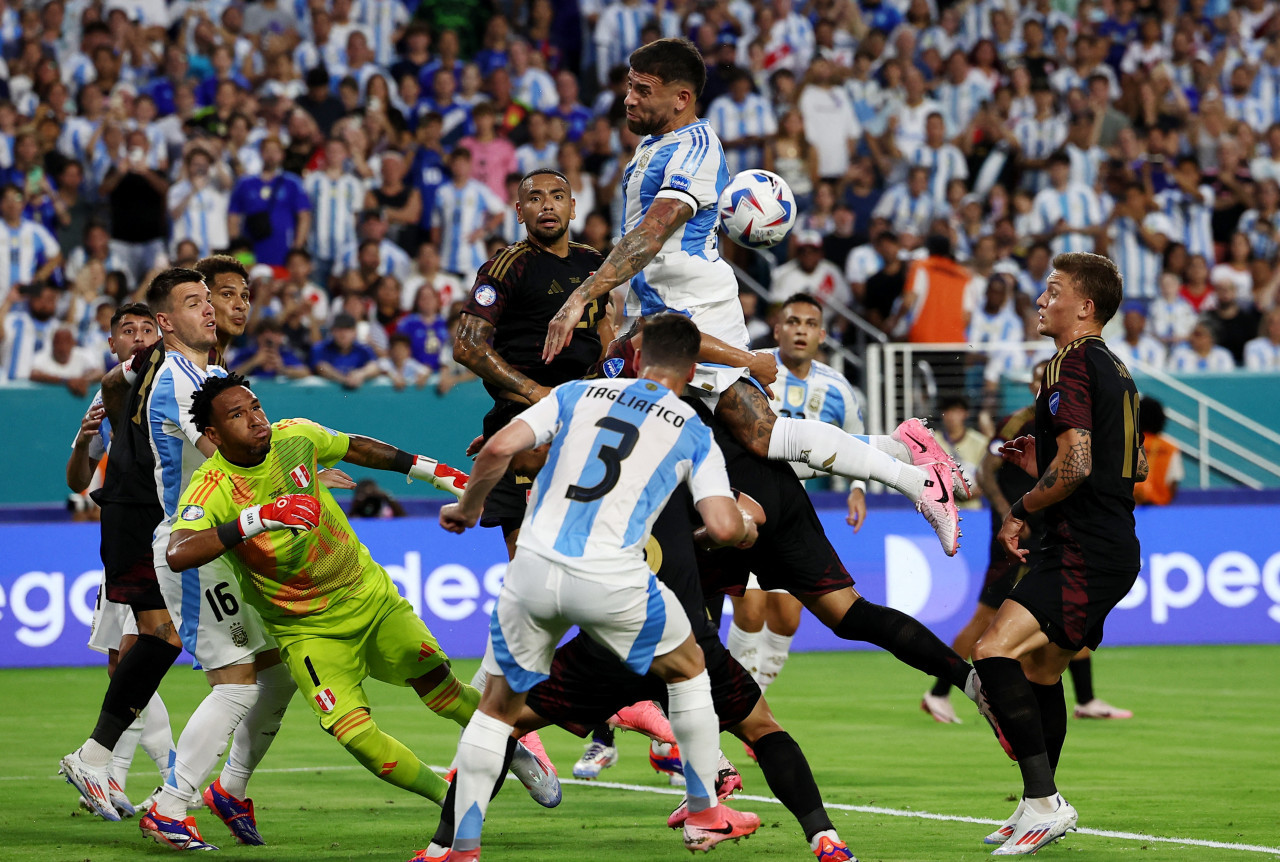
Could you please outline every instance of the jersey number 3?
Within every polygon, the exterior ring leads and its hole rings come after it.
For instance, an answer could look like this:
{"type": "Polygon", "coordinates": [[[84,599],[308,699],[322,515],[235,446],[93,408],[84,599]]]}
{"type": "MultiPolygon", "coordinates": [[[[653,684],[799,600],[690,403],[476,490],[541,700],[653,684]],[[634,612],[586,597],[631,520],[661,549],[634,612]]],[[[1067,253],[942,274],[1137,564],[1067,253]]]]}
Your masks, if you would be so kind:
{"type": "Polygon", "coordinates": [[[599,499],[612,490],[620,478],[621,464],[632,452],[639,435],[638,429],[633,425],[615,417],[606,416],[597,421],[596,426],[602,429],[616,433],[621,437],[617,446],[601,446],[597,456],[605,467],[605,474],[599,482],[589,488],[574,484],[567,489],[566,497],[571,500],[581,502],[591,502],[599,499]]]}

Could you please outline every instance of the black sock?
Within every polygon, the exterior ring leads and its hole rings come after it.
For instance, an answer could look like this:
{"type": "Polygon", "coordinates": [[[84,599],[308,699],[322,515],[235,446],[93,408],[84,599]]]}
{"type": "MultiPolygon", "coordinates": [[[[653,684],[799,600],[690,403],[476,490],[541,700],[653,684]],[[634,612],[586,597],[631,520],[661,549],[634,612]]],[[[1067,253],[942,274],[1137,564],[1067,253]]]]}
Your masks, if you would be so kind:
{"type": "Polygon", "coordinates": [[[181,652],[180,648],[152,635],[142,633],[132,648],[121,658],[108,686],[97,723],[91,735],[92,739],[108,749],[113,749],[123,733],[135,720],[156,692],[161,681],[181,652]]]}
{"type": "Polygon", "coordinates": [[[902,662],[931,676],[947,679],[951,684],[963,689],[972,667],[917,620],[894,609],[875,604],[860,596],[832,631],[843,639],[869,642],[888,651],[902,662]]]}
{"type": "Polygon", "coordinates": [[[936,679],[935,684],[931,690],[931,694],[937,697],[947,697],[952,687],[952,683],[946,679],[940,677],[936,679]]]}
{"type": "Polygon", "coordinates": [[[615,743],[615,733],[613,728],[606,724],[594,728],[592,732],[592,740],[606,746],[613,747],[615,743]]]}
{"type": "Polygon", "coordinates": [[[1069,670],[1072,680],[1077,704],[1082,705],[1094,699],[1091,657],[1086,656],[1085,658],[1074,660],[1069,664],[1069,670]]]}
{"type": "Polygon", "coordinates": [[[1017,757],[1024,781],[1024,796],[1031,798],[1051,797],[1056,792],[1037,700],[1019,662],[1015,659],[1002,657],[975,660],[975,667],[992,710],[1006,739],[1017,757]]]}
{"type": "MultiPolygon", "coordinates": [[[[440,820],[435,833],[432,838],[432,842],[443,847],[452,847],[455,827],[454,814],[457,781],[455,776],[449,787],[442,805],[440,820]]],[[[511,765],[516,748],[516,742],[515,738],[509,738],[507,745],[503,767],[496,782],[491,795],[491,799],[497,796],[504,783],[506,775],[511,765]]]]}
{"type": "Polygon", "coordinates": [[[770,789],[795,817],[804,831],[806,840],[811,840],[816,833],[834,828],[822,803],[821,796],[807,761],[799,746],[786,731],[777,731],[761,737],[752,745],[758,763],[770,789]]]}
{"type": "Polygon", "coordinates": [[[1056,772],[1067,729],[1067,717],[1064,690],[1061,678],[1057,683],[1051,686],[1040,685],[1032,683],[1031,688],[1038,704],[1041,715],[1041,721],[1050,767],[1056,772]]]}

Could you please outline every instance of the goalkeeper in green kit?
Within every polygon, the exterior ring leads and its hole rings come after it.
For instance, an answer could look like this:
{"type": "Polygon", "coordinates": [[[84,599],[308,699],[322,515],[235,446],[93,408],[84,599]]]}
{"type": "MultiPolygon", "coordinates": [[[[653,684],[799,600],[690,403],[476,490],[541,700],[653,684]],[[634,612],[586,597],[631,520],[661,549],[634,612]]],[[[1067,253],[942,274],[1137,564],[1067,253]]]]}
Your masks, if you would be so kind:
{"type": "MultiPolygon", "coordinates": [[[[174,572],[195,569],[226,553],[246,597],[259,613],[292,676],[326,730],[363,765],[381,779],[441,804],[449,785],[399,741],[378,729],[362,685],[367,676],[395,685],[412,687],[428,708],[464,728],[478,705],[480,692],[454,677],[448,658],[427,627],[356,536],[342,509],[316,477],[318,470],[340,462],[399,472],[460,495],[467,481],[466,474],[367,437],[342,434],[301,418],[270,423],[244,377],[233,375],[209,378],[194,396],[191,409],[195,427],[219,449],[193,475],[180,500],[166,557],[174,572]]],[[[552,807],[560,801],[560,785],[548,761],[513,740],[508,747],[511,768],[541,805],[552,807]]],[[[542,755],[541,744],[530,734],[525,740],[542,755]]]]}

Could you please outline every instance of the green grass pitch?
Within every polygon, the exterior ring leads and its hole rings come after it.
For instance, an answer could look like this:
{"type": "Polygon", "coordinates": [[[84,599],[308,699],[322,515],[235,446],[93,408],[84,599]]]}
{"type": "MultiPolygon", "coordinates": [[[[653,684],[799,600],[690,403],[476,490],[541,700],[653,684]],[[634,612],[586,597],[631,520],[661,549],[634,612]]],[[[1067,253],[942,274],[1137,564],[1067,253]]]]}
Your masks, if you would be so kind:
{"type": "MultiPolygon", "coordinates": [[[[1137,713],[1130,722],[1071,721],[1058,784],[1079,810],[1081,828],[1274,848],[1272,852],[1200,846],[1075,833],[1041,852],[1041,859],[1118,860],[1279,860],[1280,691],[1276,684],[1280,646],[1104,649],[1095,661],[1098,694],[1137,713]]],[[[778,718],[805,750],[827,803],[991,819],[1010,814],[1019,785],[1017,768],[1000,751],[984,722],[958,697],[963,726],[938,726],[917,708],[926,680],[881,652],[794,655],[769,695],[778,718]]],[[[401,862],[426,843],[437,821],[435,806],[375,780],[318,729],[305,702],[295,699],[277,740],[250,787],[267,847],[237,847],[208,811],[197,815],[205,838],[223,847],[221,858],[278,862],[361,859],[401,862]]],[[[92,725],[106,680],[102,669],[0,672],[0,858],[8,862],[110,862],[169,857],[174,852],[143,839],[133,821],[106,823],[76,811],[74,792],[54,775],[58,758],[80,742],[92,725]]],[[[603,787],[565,786],[562,806],[550,812],[537,806],[511,782],[491,807],[483,857],[491,862],[566,862],[607,859],[654,860],[689,858],[664,819],[676,801],[672,796],[603,787]]],[[[862,861],[956,862],[986,858],[985,825],[832,809],[838,831],[862,861]]],[[[451,758],[459,730],[430,714],[409,691],[370,682],[378,724],[407,743],[429,764],[446,764],[451,758]]],[[[713,860],[812,859],[793,819],[778,803],[740,801],[737,806],[760,813],[764,825],[751,839],[715,849],[713,860]]],[[[667,786],[648,766],[644,738],[622,733],[620,763],[602,778],[658,790],[667,786]]],[[[177,731],[207,689],[201,675],[178,667],[161,687],[177,731]]],[[[568,776],[582,742],[551,728],[543,738],[562,775],[568,776]]],[[[727,734],[721,744],[742,771],[746,794],[772,796],[760,773],[727,734]]],[[[152,765],[140,750],[128,785],[131,798],[142,798],[156,781],[152,765]]],[[[458,662],[459,674],[468,679],[476,662],[458,662]]]]}

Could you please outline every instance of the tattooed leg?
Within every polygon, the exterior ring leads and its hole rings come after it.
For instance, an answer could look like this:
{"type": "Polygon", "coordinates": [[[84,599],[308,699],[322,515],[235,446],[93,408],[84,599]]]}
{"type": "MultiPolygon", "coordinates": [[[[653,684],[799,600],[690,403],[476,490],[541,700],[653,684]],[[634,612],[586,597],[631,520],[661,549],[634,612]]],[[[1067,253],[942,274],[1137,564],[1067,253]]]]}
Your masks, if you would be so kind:
{"type": "Polygon", "coordinates": [[[740,443],[758,457],[804,463],[815,469],[853,479],[869,479],[882,482],[916,501],[923,491],[926,475],[923,470],[899,461],[833,426],[819,421],[776,417],[763,394],[751,384],[740,380],[723,393],[717,406],[716,414],[740,443]]]}

